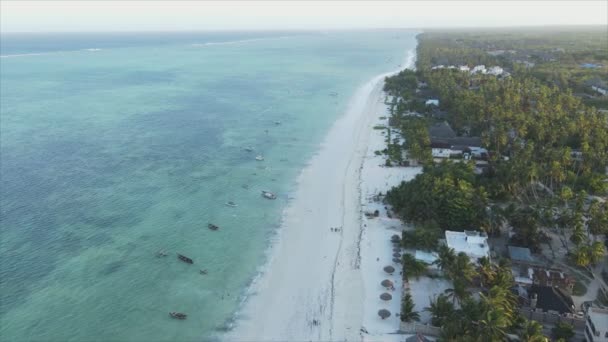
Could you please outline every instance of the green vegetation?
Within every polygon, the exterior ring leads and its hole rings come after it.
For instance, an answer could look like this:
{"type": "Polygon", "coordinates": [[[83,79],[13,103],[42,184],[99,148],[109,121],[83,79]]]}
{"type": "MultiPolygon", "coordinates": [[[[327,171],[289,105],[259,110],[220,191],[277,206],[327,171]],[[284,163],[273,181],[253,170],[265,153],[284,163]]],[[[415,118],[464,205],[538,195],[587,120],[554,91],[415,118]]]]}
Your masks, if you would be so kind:
{"type": "MultiPolygon", "coordinates": [[[[511,227],[510,245],[528,247],[535,253],[549,240],[548,229],[558,232],[568,244],[570,263],[586,268],[600,263],[606,252],[602,236],[608,235],[608,204],[592,199],[608,195],[606,168],[608,164],[608,113],[597,108],[608,108],[608,99],[591,92],[590,81],[608,82],[608,35],[604,31],[589,29],[563,32],[541,30],[472,32],[427,32],[419,35],[417,71],[406,70],[386,79],[385,88],[390,112],[389,125],[404,136],[405,142],[391,140],[390,129],[387,138],[387,164],[401,163],[400,148],[408,151],[408,158],[424,165],[423,172],[410,182],[404,182],[389,191],[385,198],[398,216],[416,226],[414,231],[402,232],[402,247],[438,251],[437,265],[454,286],[435,298],[426,310],[431,313],[433,325],[442,327],[442,341],[487,341],[504,340],[507,333],[518,335],[522,341],[549,341],[538,322],[525,320],[518,315],[516,298],[510,290],[514,282],[509,265],[501,260],[497,265],[482,257],[476,267],[466,255],[436,244],[444,230],[482,230],[491,235],[499,235],[502,228],[511,227]],[[475,162],[465,159],[433,163],[429,126],[445,120],[460,137],[479,137],[488,152],[482,173],[475,162]],[[462,71],[457,68],[432,68],[439,65],[473,65],[502,66],[509,73],[500,76],[462,71]],[[424,105],[429,98],[439,99],[439,108],[424,105]],[[482,288],[477,300],[469,291],[473,286],[482,288]]],[[[420,276],[422,269],[411,255],[404,255],[402,262],[410,275],[420,276]]],[[[570,339],[571,327],[560,325],[552,331],[555,338],[570,339]]],[[[584,284],[576,283],[574,294],[587,292],[584,284]]]]}
{"type": "Polygon", "coordinates": [[[403,273],[403,277],[410,276],[418,278],[426,272],[426,266],[423,262],[416,260],[414,256],[407,253],[402,256],[403,273]]]}
{"type": "Polygon", "coordinates": [[[577,279],[572,291],[572,295],[577,296],[582,296],[586,294],[587,290],[587,288],[584,283],[577,279]]]}
{"type": "Polygon", "coordinates": [[[400,318],[402,322],[407,322],[418,321],[420,320],[420,316],[418,312],[414,311],[415,304],[414,303],[411,294],[408,293],[407,292],[403,298],[402,297],[400,318]]]}
{"type": "Polygon", "coordinates": [[[415,179],[409,182],[404,182],[387,193],[386,199],[393,207],[395,212],[404,218],[413,222],[425,222],[434,220],[444,229],[461,230],[479,226],[485,219],[485,208],[488,203],[486,194],[483,187],[474,187],[475,180],[472,165],[461,163],[446,163],[436,165],[427,165],[422,174],[417,175],[415,179]],[[411,196],[414,192],[418,196],[411,196]]]}
{"type": "Polygon", "coordinates": [[[573,325],[563,322],[558,322],[555,326],[551,331],[552,333],[552,337],[556,339],[562,339],[565,341],[569,341],[574,335],[573,325]]]}

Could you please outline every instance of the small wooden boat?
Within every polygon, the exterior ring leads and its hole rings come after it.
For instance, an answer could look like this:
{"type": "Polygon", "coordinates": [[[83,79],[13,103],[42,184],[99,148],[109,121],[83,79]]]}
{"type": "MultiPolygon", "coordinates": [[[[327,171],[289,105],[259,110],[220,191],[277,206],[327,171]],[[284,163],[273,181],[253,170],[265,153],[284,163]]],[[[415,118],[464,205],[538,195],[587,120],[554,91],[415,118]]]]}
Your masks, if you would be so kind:
{"type": "Polygon", "coordinates": [[[274,124],[276,125],[280,125],[281,123],[281,121],[275,121],[274,124]]]}
{"type": "Polygon", "coordinates": [[[264,157],[260,155],[259,155],[255,157],[255,160],[259,161],[263,161],[264,159],[264,157]]]}
{"type": "Polygon", "coordinates": [[[269,191],[262,190],[262,195],[264,198],[273,200],[277,198],[277,196],[273,193],[269,191]]]}
{"type": "Polygon", "coordinates": [[[235,207],[237,207],[237,204],[231,201],[229,201],[225,203],[226,206],[235,207]]]}
{"type": "Polygon", "coordinates": [[[164,257],[168,256],[168,252],[167,254],[165,250],[159,250],[156,254],[157,257],[164,257]]]}
{"type": "Polygon", "coordinates": [[[207,275],[208,271],[206,269],[202,269],[199,271],[201,275],[207,275]]]}
{"type": "Polygon", "coordinates": [[[193,260],[190,258],[180,254],[177,254],[179,260],[183,261],[184,262],[189,264],[193,264],[193,260]]]}
{"type": "Polygon", "coordinates": [[[244,183],[241,187],[244,189],[249,189],[249,185],[245,184],[244,183]]]}
{"type": "Polygon", "coordinates": [[[246,150],[244,151],[250,152],[254,151],[254,148],[250,146],[243,149],[246,150]]]}
{"type": "Polygon", "coordinates": [[[213,231],[215,231],[219,229],[219,226],[209,223],[208,226],[209,229],[213,231]]]}
{"type": "Polygon", "coordinates": [[[178,312],[170,312],[169,315],[173,318],[183,320],[187,318],[187,314],[182,313],[178,312]]]}

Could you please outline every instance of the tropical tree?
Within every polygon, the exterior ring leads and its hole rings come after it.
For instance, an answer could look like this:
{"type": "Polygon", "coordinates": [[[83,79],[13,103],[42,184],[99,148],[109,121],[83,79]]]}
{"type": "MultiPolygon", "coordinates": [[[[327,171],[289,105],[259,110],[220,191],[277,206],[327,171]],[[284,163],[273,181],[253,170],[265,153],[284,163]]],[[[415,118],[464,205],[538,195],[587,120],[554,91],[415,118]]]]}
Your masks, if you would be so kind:
{"type": "Polygon", "coordinates": [[[469,257],[463,252],[459,252],[450,268],[453,268],[449,271],[452,275],[452,279],[460,278],[468,283],[470,283],[473,278],[477,273],[475,267],[471,262],[469,257]]]}
{"type": "Polygon", "coordinates": [[[551,331],[552,333],[552,337],[556,339],[562,339],[566,341],[569,341],[574,335],[574,329],[572,325],[564,322],[557,322],[551,331]]]}
{"type": "Polygon", "coordinates": [[[446,321],[450,319],[453,315],[455,311],[453,302],[449,300],[449,298],[443,294],[440,294],[430,302],[430,306],[424,309],[431,313],[432,318],[432,325],[440,327],[444,325],[446,321]]]}
{"type": "Polygon", "coordinates": [[[446,245],[441,245],[438,249],[438,258],[433,262],[442,270],[450,277],[451,276],[447,273],[452,269],[452,265],[456,257],[456,254],[454,250],[446,245]]]}
{"type": "Polygon", "coordinates": [[[478,322],[479,326],[479,331],[483,341],[498,341],[503,340],[506,334],[506,329],[509,325],[509,321],[507,317],[501,309],[495,308],[497,309],[490,309],[486,311],[482,319],[478,322]]]}
{"type": "Polygon", "coordinates": [[[531,320],[526,321],[522,330],[519,336],[522,342],[549,342],[549,339],[543,335],[542,331],[543,327],[538,321],[531,320]]]}
{"type": "Polygon", "coordinates": [[[402,322],[420,321],[420,316],[418,312],[414,311],[415,304],[414,303],[411,294],[408,293],[407,292],[403,298],[402,297],[400,318],[402,322]]]}
{"type": "Polygon", "coordinates": [[[582,246],[579,246],[572,252],[571,257],[574,262],[577,266],[584,267],[586,267],[590,265],[591,261],[591,255],[589,246],[585,245],[580,245],[582,246]]]}
{"type": "Polygon", "coordinates": [[[601,261],[606,253],[605,248],[603,243],[599,241],[594,241],[591,245],[588,251],[589,253],[589,257],[590,263],[595,265],[596,264],[601,261]]]}
{"type": "Polygon", "coordinates": [[[481,277],[480,276],[481,281],[481,285],[483,288],[483,286],[493,282],[496,275],[496,271],[495,271],[493,266],[488,257],[483,257],[478,260],[479,262],[478,271],[481,277]]]}
{"type": "Polygon", "coordinates": [[[453,280],[453,288],[447,289],[443,292],[447,295],[447,297],[451,298],[453,303],[462,303],[464,299],[469,298],[470,294],[467,290],[465,280],[459,277],[453,280]]]}
{"type": "Polygon", "coordinates": [[[403,271],[403,275],[404,277],[408,276],[412,276],[418,278],[426,272],[426,263],[416,260],[414,256],[408,253],[404,253],[402,257],[403,271]]]}

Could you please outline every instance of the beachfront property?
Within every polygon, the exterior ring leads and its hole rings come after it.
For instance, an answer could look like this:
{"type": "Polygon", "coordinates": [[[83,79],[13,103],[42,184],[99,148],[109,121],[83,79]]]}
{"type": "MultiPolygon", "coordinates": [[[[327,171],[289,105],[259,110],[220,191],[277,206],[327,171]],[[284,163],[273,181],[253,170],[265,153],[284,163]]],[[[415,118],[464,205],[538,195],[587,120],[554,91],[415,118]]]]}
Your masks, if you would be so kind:
{"type": "Polygon", "coordinates": [[[504,70],[499,66],[494,66],[487,69],[486,73],[490,75],[498,76],[502,74],[503,74],[504,70]]]}
{"type": "Polygon", "coordinates": [[[589,306],[585,314],[585,319],[586,323],[585,330],[585,338],[587,342],[608,342],[608,309],[594,306],[589,306]]]}
{"type": "Polygon", "coordinates": [[[439,106],[439,100],[437,99],[428,99],[425,103],[426,106],[439,106]]]}
{"type": "Polygon", "coordinates": [[[601,87],[593,85],[591,88],[598,93],[599,93],[605,96],[606,95],[608,94],[608,89],[605,89],[601,87]]]}
{"type": "Polygon", "coordinates": [[[574,313],[575,309],[573,301],[570,295],[565,291],[557,287],[549,286],[532,285],[532,286],[523,289],[525,295],[521,296],[528,299],[530,308],[537,311],[560,314],[561,315],[574,313]]]}
{"type": "Polygon", "coordinates": [[[486,73],[486,69],[485,65],[478,65],[472,68],[471,72],[473,74],[479,73],[484,74],[486,73]]]}
{"type": "Polygon", "coordinates": [[[445,230],[445,239],[446,245],[457,253],[464,252],[472,261],[477,262],[478,258],[486,257],[490,257],[490,252],[486,233],[478,231],[466,231],[460,232],[445,230]]]}
{"type": "Polygon", "coordinates": [[[475,158],[482,159],[486,156],[488,152],[485,148],[481,147],[481,139],[478,137],[458,137],[449,124],[445,121],[433,125],[428,128],[431,144],[431,153],[433,158],[439,158],[462,157],[465,159],[475,158]]]}
{"type": "Polygon", "coordinates": [[[468,72],[470,71],[470,67],[466,65],[462,65],[458,67],[459,70],[463,72],[468,72]]]}

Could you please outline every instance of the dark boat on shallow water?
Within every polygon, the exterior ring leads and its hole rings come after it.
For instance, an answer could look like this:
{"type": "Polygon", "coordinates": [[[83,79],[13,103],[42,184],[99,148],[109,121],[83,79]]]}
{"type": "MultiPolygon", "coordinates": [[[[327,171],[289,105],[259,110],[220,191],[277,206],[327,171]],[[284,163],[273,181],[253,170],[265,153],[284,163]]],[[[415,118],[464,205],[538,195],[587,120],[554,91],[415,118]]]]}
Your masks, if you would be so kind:
{"type": "Polygon", "coordinates": [[[193,260],[192,259],[180,254],[177,254],[178,258],[179,259],[184,262],[188,263],[189,264],[193,264],[193,260]]]}
{"type": "Polygon", "coordinates": [[[219,226],[209,223],[208,226],[209,229],[213,231],[215,231],[219,229],[219,226]]]}
{"type": "Polygon", "coordinates": [[[169,315],[173,318],[183,320],[187,318],[187,314],[176,312],[170,312],[169,315]]]}

